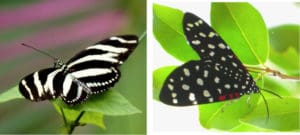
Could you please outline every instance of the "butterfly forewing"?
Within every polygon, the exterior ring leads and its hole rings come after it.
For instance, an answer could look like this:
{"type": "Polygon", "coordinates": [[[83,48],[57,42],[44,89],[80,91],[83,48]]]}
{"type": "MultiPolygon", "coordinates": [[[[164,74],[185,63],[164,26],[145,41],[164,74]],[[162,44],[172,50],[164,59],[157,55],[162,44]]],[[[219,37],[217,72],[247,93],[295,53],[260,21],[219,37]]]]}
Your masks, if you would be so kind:
{"type": "Polygon", "coordinates": [[[42,76],[41,78],[49,78],[50,74],[53,78],[42,83],[43,88],[45,89],[42,95],[38,95],[41,93],[40,89],[36,90],[39,85],[38,81],[33,84],[34,73],[29,75],[25,78],[26,82],[30,84],[28,88],[24,83],[23,79],[20,83],[20,91],[26,98],[34,101],[38,101],[43,99],[47,99],[54,98],[60,95],[65,103],[70,104],[78,104],[87,99],[89,95],[103,92],[114,85],[118,80],[120,76],[119,66],[127,59],[129,55],[136,47],[138,43],[138,38],[133,35],[126,35],[122,36],[115,36],[101,41],[92,46],[88,47],[84,50],[80,52],[73,57],[64,65],[56,69],[50,70],[45,71],[41,70],[42,76]],[[52,95],[47,88],[53,88],[53,90],[56,95],[52,95]]]}
{"type": "Polygon", "coordinates": [[[60,89],[56,89],[56,88],[58,84],[54,82],[56,82],[59,80],[61,80],[55,76],[63,71],[61,69],[51,68],[46,68],[48,69],[43,69],[39,71],[33,73],[29,75],[28,75],[22,79],[21,80],[19,84],[19,89],[22,95],[27,99],[34,101],[39,101],[47,99],[52,99],[58,97],[60,94],[60,89]]]}
{"type": "Polygon", "coordinates": [[[207,59],[219,61],[223,56],[227,56],[233,57],[234,55],[233,53],[221,37],[218,36],[218,35],[205,21],[191,13],[186,13],[184,14],[183,25],[184,33],[186,37],[186,38],[193,49],[198,53],[202,60],[203,59],[207,59]]]}
{"type": "MultiPolygon", "coordinates": [[[[127,35],[123,36],[114,36],[96,43],[95,45],[88,47],[84,50],[73,57],[67,62],[67,67],[71,69],[76,69],[75,66],[77,65],[81,65],[77,67],[85,68],[82,66],[86,64],[92,65],[90,66],[95,65],[101,67],[109,67],[113,65],[119,65],[123,63],[128,57],[131,52],[135,49],[138,43],[138,39],[136,36],[132,35],[127,35]],[[91,64],[87,62],[95,62],[91,64]]],[[[89,68],[89,66],[86,67],[89,68]]]]}
{"type": "Polygon", "coordinates": [[[189,105],[210,103],[233,99],[238,98],[244,94],[249,94],[253,92],[259,92],[255,82],[240,61],[229,47],[208,24],[198,17],[190,13],[185,13],[183,20],[183,27],[186,38],[193,49],[197,52],[201,59],[198,61],[190,61],[174,70],[166,79],[160,95],[160,100],[167,104],[181,106],[189,105]]]}
{"type": "Polygon", "coordinates": [[[120,72],[118,68],[128,57],[131,52],[135,49],[138,43],[138,37],[131,35],[125,36],[119,36],[111,37],[107,39],[101,41],[92,46],[88,47],[83,51],[79,53],[72,58],[67,62],[67,66],[68,70],[72,76],[85,84],[91,90],[89,94],[95,94],[101,92],[103,92],[114,85],[118,81],[120,77],[120,72]]]}

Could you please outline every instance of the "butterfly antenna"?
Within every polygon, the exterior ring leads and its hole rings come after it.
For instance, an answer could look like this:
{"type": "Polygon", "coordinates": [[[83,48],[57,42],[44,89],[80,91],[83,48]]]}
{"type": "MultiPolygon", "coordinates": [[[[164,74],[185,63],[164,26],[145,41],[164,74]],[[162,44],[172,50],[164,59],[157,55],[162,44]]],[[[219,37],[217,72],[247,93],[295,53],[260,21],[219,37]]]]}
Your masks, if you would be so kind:
{"type": "Polygon", "coordinates": [[[53,59],[56,61],[59,59],[55,57],[46,52],[45,52],[34,47],[26,44],[24,43],[22,43],[22,45],[37,51],[37,52],[41,52],[40,53],[52,58],[53,59]]]}
{"type": "Polygon", "coordinates": [[[271,94],[281,99],[283,99],[283,97],[282,97],[278,94],[272,91],[266,89],[258,88],[261,90],[271,94]]]}
{"type": "Polygon", "coordinates": [[[268,103],[266,99],[262,93],[260,91],[259,93],[262,97],[266,107],[267,117],[266,121],[264,122],[267,124],[270,118],[269,111],[268,103]]]}
{"type": "Polygon", "coordinates": [[[141,42],[146,36],[146,32],[145,30],[139,38],[139,42],[141,42]]]}

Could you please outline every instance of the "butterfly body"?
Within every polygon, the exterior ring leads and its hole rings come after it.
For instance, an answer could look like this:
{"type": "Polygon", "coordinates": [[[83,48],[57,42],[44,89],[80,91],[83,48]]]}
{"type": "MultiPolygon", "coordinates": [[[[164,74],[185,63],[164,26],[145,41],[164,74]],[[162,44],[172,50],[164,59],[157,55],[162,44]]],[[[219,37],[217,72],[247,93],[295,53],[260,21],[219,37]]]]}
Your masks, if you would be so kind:
{"type": "Polygon", "coordinates": [[[96,45],[91,46],[80,52],[73,57],[65,64],[58,61],[55,64],[54,68],[49,68],[38,71],[26,76],[20,81],[19,85],[19,89],[23,96],[27,99],[34,101],[39,101],[47,99],[53,99],[59,97],[61,97],[64,102],[68,104],[77,104],[85,101],[89,95],[105,92],[109,88],[114,86],[114,85],[119,79],[121,74],[118,68],[128,57],[130,53],[134,50],[138,43],[137,37],[132,35],[126,35],[124,36],[117,36],[106,39],[95,44],[96,45]]]}
{"type": "Polygon", "coordinates": [[[243,95],[260,92],[254,80],[230,48],[221,37],[219,37],[213,29],[200,18],[190,13],[184,13],[183,25],[184,33],[189,44],[198,54],[201,59],[197,61],[189,61],[172,71],[165,81],[160,94],[160,99],[163,103],[176,106],[182,106],[203,104],[224,101],[239,98],[243,95]]]}

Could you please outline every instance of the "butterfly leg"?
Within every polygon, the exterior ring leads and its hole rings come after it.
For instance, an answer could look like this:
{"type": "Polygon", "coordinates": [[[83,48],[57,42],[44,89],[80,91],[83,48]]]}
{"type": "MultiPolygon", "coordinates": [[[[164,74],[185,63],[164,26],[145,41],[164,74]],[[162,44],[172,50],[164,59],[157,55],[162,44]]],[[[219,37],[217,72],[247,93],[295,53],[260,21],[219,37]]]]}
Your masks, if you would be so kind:
{"type": "Polygon", "coordinates": [[[73,82],[77,84],[77,85],[82,87],[85,92],[89,94],[92,94],[92,90],[84,83],[80,81],[75,77],[72,75],[70,75],[72,79],[73,82]]]}

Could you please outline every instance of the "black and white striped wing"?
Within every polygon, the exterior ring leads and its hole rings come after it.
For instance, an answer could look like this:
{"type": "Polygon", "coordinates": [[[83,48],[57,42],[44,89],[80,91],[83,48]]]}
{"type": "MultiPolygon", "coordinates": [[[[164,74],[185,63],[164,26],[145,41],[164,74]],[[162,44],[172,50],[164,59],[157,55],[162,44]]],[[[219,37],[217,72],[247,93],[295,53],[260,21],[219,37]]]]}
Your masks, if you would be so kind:
{"type": "Polygon", "coordinates": [[[41,70],[28,75],[22,79],[21,80],[19,84],[19,89],[21,93],[25,98],[30,100],[33,101],[39,101],[48,99],[52,99],[56,98],[60,95],[61,91],[61,89],[58,89],[58,84],[53,82],[58,82],[62,80],[56,75],[58,74],[63,71],[61,70],[63,69],[50,68],[46,68],[48,69],[43,69],[41,70]]]}
{"type": "Polygon", "coordinates": [[[120,72],[118,68],[128,57],[131,52],[135,49],[138,43],[138,37],[131,35],[127,35],[123,36],[117,36],[106,39],[99,42],[94,45],[87,48],[81,52],[76,55],[67,62],[67,66],[68,74],[64,78],[63,84],[64,88],[61,96],[65,102],[73,104],[74,103],[81,102],[82,98],[78,98],[81,93],[85,93],[92,94],[101,93],[105,91],[116,83],[120,77],[120,72]],[[83,88],[77,88],[81,86],[83,88]]]}
{"type": "Polygon", "coordinates": [[[72,79],[67,79],[65,78],[70,78],[72,76],[70,74],[66,74],[63,69],[57,68],[46,68],[48,69],[43,69],[41,70],[28,75],[22,79],[21,80],[19,84],[19,89],[21,93],[25,98],[30,100],[33,101],[39,101],[53,99],[58,97],[66,93],[66,94],[69,100],[62,98],[66,103],[71,104],[75,104],[80,102],[83,101],[88,98],[88,94],[85,89],[85,85],[78,83],[72,79]],[[65,93],[68,91],[65,90],[72,89],[73,92],[65,93]]]}
{"type": "Polygon", "coordinates": [[[67,62],[67,64],[59,68],[49,68],[38,71],[28,75],[22,79],[19,84],[19,89],[22,95],[27,99],[34,101],[39,101],[48,99],[52,99],[56,98],[60,96],[66,104],[77,104],[87,99],[89,94],[94,94],[103,92],[116,83],[120,77],[120,73],[118,67],[127,59],[129,55],[136,47],[138,43],[138,37],[131,35],[126,35],[122,36],[117,36],[106,39],[99,42],[94,45],[87,48],[76,55],[67,62]]]}

